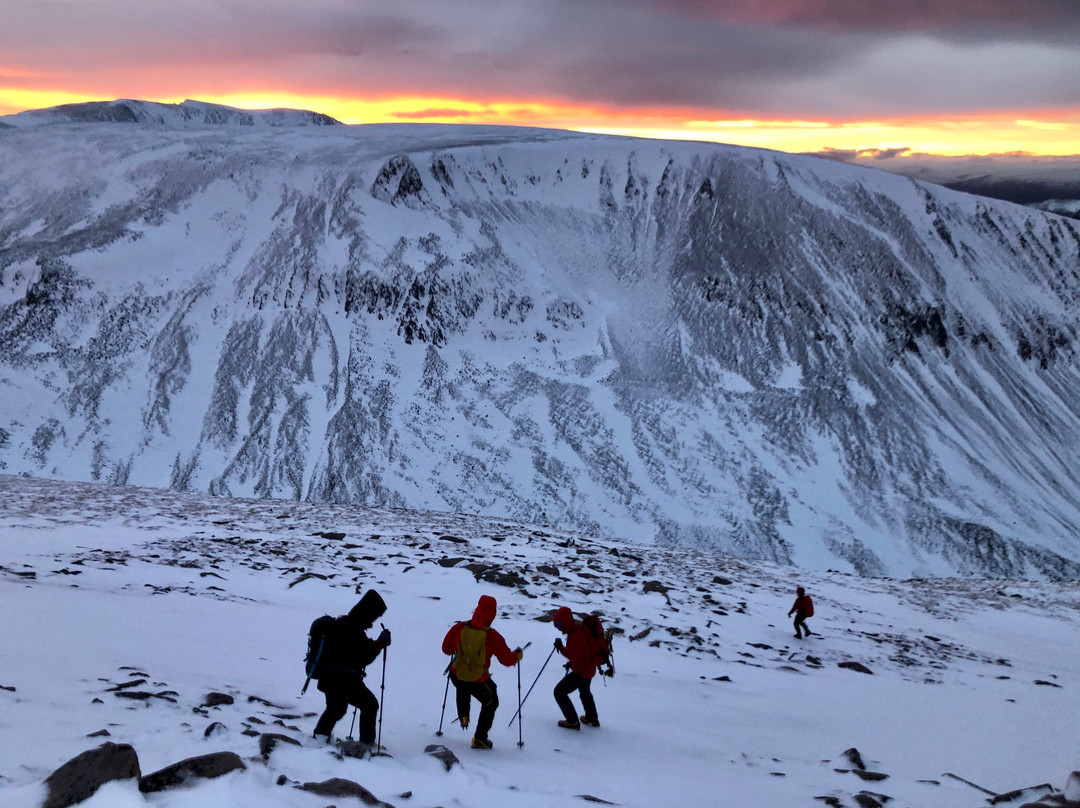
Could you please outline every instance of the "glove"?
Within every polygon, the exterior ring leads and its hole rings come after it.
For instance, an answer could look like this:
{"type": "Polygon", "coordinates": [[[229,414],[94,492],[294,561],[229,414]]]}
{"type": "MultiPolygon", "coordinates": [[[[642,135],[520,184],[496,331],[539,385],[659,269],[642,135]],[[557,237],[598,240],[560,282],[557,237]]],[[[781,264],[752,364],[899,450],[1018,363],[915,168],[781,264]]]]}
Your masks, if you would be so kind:
{"type": "Polygon", "coordinates": [[[606,677],[613,677],[615,672],[614,671],[613,665],[609,665],[606,669],[603,670],[602,675],[606,677]]]}
{"type": "Polygon", "coordinates": [[[554,642],[554,648],[559,651],[563,650],[563,643],[561,638],[556,638],[554,642]]]}
{"type": "Polygon", "coordinates": [[[391,634],[389,630],[384,628],[379,635],[377,640],[378,644],[384,648],[391,645],[391,634]]]}
{"type": "Polygon", "coordinates": [[[519,662],[523,659],[523,648],[519,647],[513,650],[516,655],[519,662]]]}

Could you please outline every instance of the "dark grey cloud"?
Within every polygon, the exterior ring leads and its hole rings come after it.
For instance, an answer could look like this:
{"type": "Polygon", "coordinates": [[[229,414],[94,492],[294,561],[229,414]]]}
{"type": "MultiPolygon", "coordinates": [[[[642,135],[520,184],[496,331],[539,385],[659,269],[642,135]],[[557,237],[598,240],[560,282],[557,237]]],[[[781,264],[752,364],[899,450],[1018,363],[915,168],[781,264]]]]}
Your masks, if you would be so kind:
{"type": "Polygon", "coordinates": [[[7,1],[16,4],[0,26],[0,69],[16,74],[97,76],[118,95],[140,76],[224,93],[242,74],[250,84],[288,86],[297,94],[357,93],[488,99],[530,98],[613,107],[660,107],[696,110],[703,119],[739,117],[793,118],[874,117],[1080,106],[1080,0],[557,0],[399,0],[392,4],[370,0],[60,0],[50,3],[7,1]]]}
{"type": "Polygon", "coordinates": [[[647,6],[660,8],[687,16],[724,20],[738,24],[813,28],[844,31],[868,31],[887,34],[918,33],[935,36],[1017,40],[1066,41],[1080,33],[1080,3],[1072,0],[816,0],[651,0],[630,0],[647,6]]]}

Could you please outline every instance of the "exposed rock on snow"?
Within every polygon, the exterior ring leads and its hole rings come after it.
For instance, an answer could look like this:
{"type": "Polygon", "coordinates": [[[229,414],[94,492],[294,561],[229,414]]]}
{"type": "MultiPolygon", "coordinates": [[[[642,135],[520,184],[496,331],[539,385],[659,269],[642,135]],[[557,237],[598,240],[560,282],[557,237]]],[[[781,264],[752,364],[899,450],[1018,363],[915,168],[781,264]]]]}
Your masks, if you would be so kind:
{"type": "Polygon", "coordinates": [[[264,758],[269,757],[271,753],[280,743],[284,743],[299,746],[301,745],[300,741],[290,736],[279,733],[263,733],[259,735],[259,753],[264,758]]]}
{"type": "Polygon", "coordinates": [[[79,754],[52,773],[45,782],[48,792],[43,808],[65,808],[88,799],[105,783],[115,780],[139,778],[141,773],[137,753],[131,745],[107,742],[99,747],[79,754]]]}
{"type": "Polygon", "coordinates": [[[363,804],[380,808],[394,808],[391,805],[380,800],[364,787],[350,780],[342,778],[333,778],[320,782],[311,782],[298,786],[296,788],[326,797],[357,797],[363,804]]]}
{"type": "Polygon", "coordinates": [[[158,792],[187,784],[191,781],[216,778],[237,770],[242,770],[247,767],[236,753],[226,751],[197,756],[170,765],[153,773],[140,778],[139,791],[146,793],[158,792]]]}
{"type": "Polygon", "coordinates": [[[459,764],[460,761],[454,752],[442,744],[431,744],[425,747],[425,753],[439,760],[444,766],[447,771],[450,771],[455,764],[459,764]]]}
{"type": "Polygon", "coordinates": [[[865,665],[856,661],[846,660],[838,663],[838,667],[855,671],[866,674],[871,674],[874,672],[865,665]]]}

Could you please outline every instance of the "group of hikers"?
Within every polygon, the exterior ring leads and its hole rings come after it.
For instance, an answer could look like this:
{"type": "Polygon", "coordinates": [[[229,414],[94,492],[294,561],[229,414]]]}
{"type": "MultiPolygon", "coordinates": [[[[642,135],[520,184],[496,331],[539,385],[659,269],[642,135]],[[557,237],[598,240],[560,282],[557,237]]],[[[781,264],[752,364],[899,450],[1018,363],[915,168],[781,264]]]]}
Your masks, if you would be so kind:
{"type": "MultiPolygon", "coordinates": [[[[312,623],[306,667],[309,681],[316,678],[318,689],[325,694],[326,707],[315,726],[313,737],[329,740],[335,725],[353,705],[360,714],[360,744],[375,747],[378,700],[364,682],[365,670],[392,641],[391,633],[384,627],[374,641],[366,634],[386,610],[386,603],[376,591],[368,590],[348,614],[338,618],[322,617],[312,623]]],[[[508,668],[519,664],[525,654],[521,646],[511,650],[503,636],[492,625],[497,613],[497,601],[489,595],[482,595],[470,620],[455,623],[444,637],[441,650],[452,658],[445,673],[455,689],[456,721],[463,730],[469,728],[472,699],[481,705],[471,744],[473,749],[493,749],[489,734],[499,702],[498,689],[489,671],[492,657],[508,668]]],[[[604,675],[613,675],[608,642],[597,619],[595,631],[587,630],[564,605],[554,612],[552,624],[567,639],[557,638],[552,648],[566,658],[566,673],[554,689],[554,698],[564,717],[557,726],[570,730],[580,730],[581,724],[598,728],[600,724],[590,684],[600,665],[607,665],[604,675]],[[584,713],[579,716],[569,695],[578,691],[584,713]]]]}
{"type": "MultiPolygon", "coordinates": [[[[313,736],[329,741],[334,727],[352,705],[360,714],[360,743],[369,748],[377,747],[376,722],[380,703],[364,682],[366,668],[391,644],[391,633],[384,626],[374,641],[366,634],[387,609],[384,599],[374,590],[368,590],[348,614],[337,618],[326,616],[317,619],[310,629],[306,670],[309,682],[315,678],[319,690],[325,694],[326,706],[316,724],[313,736]]],[[[511,649],[502,635],[492,626],[498,609],[495,598],[482,595],[470,620],[455,623],[443,638],[442,651],[451,658],[445,673],[455,689],[456,721],[463,730],[469,728],[472,699],[481,705],[471,744],[474,749],[488,750],[494,747],[489,735],[499,703],[498,689],[489,671],[492,657],[508,668],[519,664],[524,657],[523,647],[511,649]]],[[[599,668],[606,665],[602,675],[611,676],[614,670],[610,654],[610,634],[605,634],[597,618],[588,615],[579,623],[570,608],[563,605],[552,614],[552,626],[563,635],[554,640],[552,655],[556,650],[566,659],[565,674],[553,690],[554,699],[563,716],[556,724],[563,729],[578,731],[583,724],[597,729],[600,724],[591,684],[599,668]],[[570,696],[577,691],[583,711],[579,715],[570,696]]],[[[801,586],[788,616],[795,614],[795,637],[812,635],[805,621],[813,615],[813,603],[801,586]]]]}

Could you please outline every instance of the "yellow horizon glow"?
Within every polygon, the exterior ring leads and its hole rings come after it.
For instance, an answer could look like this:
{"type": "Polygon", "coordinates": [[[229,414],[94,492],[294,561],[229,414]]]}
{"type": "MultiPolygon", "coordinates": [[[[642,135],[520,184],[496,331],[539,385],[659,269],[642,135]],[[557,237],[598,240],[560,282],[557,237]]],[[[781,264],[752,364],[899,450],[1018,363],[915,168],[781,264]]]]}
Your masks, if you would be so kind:
{"type": "MultiPolygon", "coordinates": [[[[410,96],[351,98],[330,95],[305,95],[267,91],[261,92],[197,95],[198,100],[250,110],[281,108],[305,109],[326,114],[346,124],[401,123],[446,123],[524,126],[658,139],[714,142],[793,152],[819,152],[825,150],[901,149],[945,156],[1022,153],[1038,156],[1060,156],[1080,154],[1080,115],[1073,111],[1035,114],[1028,110],[1011,115],[916,117],[885,120],[840,121],[731,119],[703,120],[701,110],[645,109],[616,109],[570,104],[554,100],[487,100],[410,96]]],[[[101,96],[65,91],[30,91],[0,86],[0,115],[67,104],[102,100],[101,96]]],[[[146,99],[172,104],[185,100],[181,97],[159,97],[146,99]]]]}

